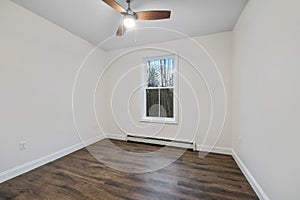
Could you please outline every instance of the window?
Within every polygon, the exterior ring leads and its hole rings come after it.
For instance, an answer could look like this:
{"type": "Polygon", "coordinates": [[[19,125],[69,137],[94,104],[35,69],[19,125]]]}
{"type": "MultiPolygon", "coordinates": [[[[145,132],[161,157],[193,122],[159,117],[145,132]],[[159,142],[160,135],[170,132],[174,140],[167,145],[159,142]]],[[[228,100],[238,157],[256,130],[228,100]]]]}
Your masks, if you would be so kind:
{"type": "Polygon", "coordinates": [[[172,123],[176,122],[176,80],[175,71],[176,61],[174,55],[167,55],[169,56],[164,56],[148,58],[144,59],[143,68],[143,86],[143,117],[142,121],[163,122],[168,122],[172,123]]]}

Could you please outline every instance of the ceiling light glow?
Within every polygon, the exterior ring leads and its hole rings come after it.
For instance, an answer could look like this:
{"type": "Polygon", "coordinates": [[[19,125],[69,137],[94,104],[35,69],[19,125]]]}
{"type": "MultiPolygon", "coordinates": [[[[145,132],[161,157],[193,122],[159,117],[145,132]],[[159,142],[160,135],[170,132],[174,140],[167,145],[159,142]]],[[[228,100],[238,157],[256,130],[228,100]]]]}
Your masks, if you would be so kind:
{"type": "Polygon", "coordinates": [[[126,15],[123,20],[124,26],[129,29],[135,27],[136,23],[136,22],[134,17],[130,15],[126,15]]]}

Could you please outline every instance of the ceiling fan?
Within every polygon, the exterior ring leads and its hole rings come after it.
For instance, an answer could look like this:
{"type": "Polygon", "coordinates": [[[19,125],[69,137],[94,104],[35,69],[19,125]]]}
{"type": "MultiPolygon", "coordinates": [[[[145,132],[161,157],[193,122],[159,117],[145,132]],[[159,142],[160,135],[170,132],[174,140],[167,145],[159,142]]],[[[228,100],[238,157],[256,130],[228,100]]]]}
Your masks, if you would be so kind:
{"type": "Polygon", "coordinates": [[[123,20],[118,29],[116,35],[118,36],[122,36],[125,32],[126,30],[134,27],[135,25],[136,20],[154,20],[169,19],[171,15],[171,11],[165,10],[151,10],[147,11],[133,12],[131,9],[130,5],[132,0],[126,0],[128,7],[126,10],[121,6],[114,0],[103,0],[105,3],[122,14],[124,16],[123,20]]]}

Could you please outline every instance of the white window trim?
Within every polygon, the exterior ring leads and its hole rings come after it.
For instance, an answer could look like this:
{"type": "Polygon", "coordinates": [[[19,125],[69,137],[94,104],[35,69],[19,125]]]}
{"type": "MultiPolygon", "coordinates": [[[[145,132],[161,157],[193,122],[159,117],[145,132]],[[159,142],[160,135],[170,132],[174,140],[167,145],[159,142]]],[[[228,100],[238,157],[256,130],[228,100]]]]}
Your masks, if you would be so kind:
{"type": "Polygon", "coordinates": [[[167,54],[169,55],[165,55],[146,57],[142,58],[142,110],[142,116],[140,120],[140,122],[154,123],[161,123],[166,124],[164,123],[171,124],[178,124],[178,97],[179,99],[178,93],[178,89],[179,77],[178,79],[179,65],[178,57],[174,54],[167,54]],[[174,95],[173,96],[174,116],[173,118],[153,117],[147,117],[146,114],[146,88],[149,89],[166,89],[171,88],[175,91],[173,91],[174,95]],[[147,61],[157,59],[170,59],[168,58],[174,59],[174,86],[172,87],[147,87],[146,80],[147,61]]]}

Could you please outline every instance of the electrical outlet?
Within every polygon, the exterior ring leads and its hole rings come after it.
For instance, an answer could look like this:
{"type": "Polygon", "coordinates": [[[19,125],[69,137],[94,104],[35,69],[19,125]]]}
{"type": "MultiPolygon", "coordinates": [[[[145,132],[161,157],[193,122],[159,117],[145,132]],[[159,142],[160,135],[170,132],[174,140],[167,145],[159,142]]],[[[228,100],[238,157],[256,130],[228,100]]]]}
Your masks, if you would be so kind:
{"type": "Polygon", "coordinates": [[[20,142],[19,145],[19,150],[22,151],[26,150],[26,142],[20,142]]]}

